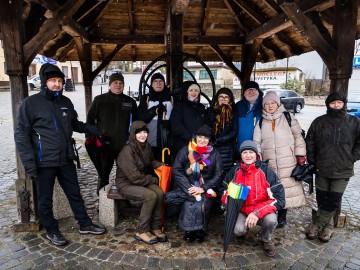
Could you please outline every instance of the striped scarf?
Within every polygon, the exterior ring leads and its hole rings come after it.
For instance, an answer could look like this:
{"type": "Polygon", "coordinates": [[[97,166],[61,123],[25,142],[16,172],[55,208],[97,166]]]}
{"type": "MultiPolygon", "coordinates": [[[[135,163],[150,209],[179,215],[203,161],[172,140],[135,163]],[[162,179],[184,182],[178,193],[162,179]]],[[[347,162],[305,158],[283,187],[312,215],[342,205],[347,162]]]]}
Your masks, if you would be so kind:
{"type": "Polygon", "coordinates": [[[189,152],[188,156],[190,163],[190,167],[192,171],[194,182],[194,186],[199,186],[201,187],[204,183],[201,173],[204,167],[210,165],[211,162],[208,158],[213,148],[213,147],[208,145],[206,146],[198,146],[193,138],[189,143],[188,148],[188,152],[189,152]]]}
{"type": "Polygon", "coordinates": [[[233,116],[232,108],[231,104],[227,105],[219,105],[217,102],[213,107],[214,110],[216,114],[214,123],[213,124],[213,129],[215,134],[215,138],[217,138],[222,130],[225,128],[226,124],[231,125],[232,121],[232,114],[233,116]]]}

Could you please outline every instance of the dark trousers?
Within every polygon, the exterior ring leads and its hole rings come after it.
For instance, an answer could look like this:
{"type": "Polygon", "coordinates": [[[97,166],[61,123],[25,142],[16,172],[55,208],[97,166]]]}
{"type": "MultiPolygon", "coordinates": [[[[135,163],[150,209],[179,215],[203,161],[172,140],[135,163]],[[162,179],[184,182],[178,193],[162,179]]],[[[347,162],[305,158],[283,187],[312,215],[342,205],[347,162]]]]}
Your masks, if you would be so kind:
{"type": "Polygon", "coordinates": [[[161,218],[163,206],[163,198],[164,194],[161,188],[158,185],[152,184],[145,187],[140,186],[130,185],[123,187],[120,191],[122,195],[128,199],[143,202],[140,214],[139,221],[137,227],[137,231],[141,233],[147,232],[151,229],[155,230],[160,229],[161,218]]]}
{"type": "Polygon", "coordinates": [[[36,181],[38,200],[38,207],[41,224],[43,225],[48,233],[56,231],[59,231],[58,221],[54,218],[53,211],[53,193],[56,176],[59,183],[68,199],[75,218],[81,226],[89,226],[92,222],[87,214],[82,197],[80,193],[80,189],[78,181],[76,169],[74,164],[68,164],[61,167],[48,167],[44,168],[38,167],[36,181]]]}

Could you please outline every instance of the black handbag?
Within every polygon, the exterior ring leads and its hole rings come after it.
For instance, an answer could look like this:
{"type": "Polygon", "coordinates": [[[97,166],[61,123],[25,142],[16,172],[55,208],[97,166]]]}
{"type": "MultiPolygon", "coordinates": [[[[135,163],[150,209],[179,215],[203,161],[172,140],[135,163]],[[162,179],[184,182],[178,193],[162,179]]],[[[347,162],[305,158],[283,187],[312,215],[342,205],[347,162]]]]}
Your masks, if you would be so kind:
{"type": "MultiPolygon", "coordinates": [[[[315,171],[315,166],[312,164],[306,164],[303,166],[297,164],[295,168],[293,170],[291,174],[291,176],[295,178],[295,180],[300,181],[309,180],[308,179],[310,178],[307,176],[311,175],[311,178],[315,171]]],[[[308,181],[304,181],[306,182],[308,181]]]]}
{"type": "Polygon", "coordinates": [[[189,198],[189,195],[178,189],[176,189],[165,193],[165,200],[166,204],[170,204],[179,205],[183,203],[183,202],[189,198]]]}

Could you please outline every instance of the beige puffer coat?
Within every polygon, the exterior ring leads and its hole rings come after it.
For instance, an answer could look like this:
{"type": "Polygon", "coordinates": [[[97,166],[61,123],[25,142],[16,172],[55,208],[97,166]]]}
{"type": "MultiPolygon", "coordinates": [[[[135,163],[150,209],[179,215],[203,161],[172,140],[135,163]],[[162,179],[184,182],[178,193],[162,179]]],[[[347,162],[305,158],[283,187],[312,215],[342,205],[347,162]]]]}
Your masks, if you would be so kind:
{"type": "Polygon", "coordinates": [[[291,174],[297,163],[296,156],[306,156],[306,145],[301,133],[302,130],[296,118],[290,112],[291,120],[291,128],[284,114],[285,109],[282,104],[274,114],[268,114],[263,109],[263,115],[262,125],[261,129],[258,122],[255,128],[253,138],[257,144],[259,149],[259,152],[262,156],[263,161],[269,160],[269,166],[279,177],[285,189],[286,204],[285,208],[289,208],[298,207],[306,204],[306,201],[302,184],[294,179],[291,174]],[[272,121],[274,121],[274,130],[272,130],[272,121]]]}

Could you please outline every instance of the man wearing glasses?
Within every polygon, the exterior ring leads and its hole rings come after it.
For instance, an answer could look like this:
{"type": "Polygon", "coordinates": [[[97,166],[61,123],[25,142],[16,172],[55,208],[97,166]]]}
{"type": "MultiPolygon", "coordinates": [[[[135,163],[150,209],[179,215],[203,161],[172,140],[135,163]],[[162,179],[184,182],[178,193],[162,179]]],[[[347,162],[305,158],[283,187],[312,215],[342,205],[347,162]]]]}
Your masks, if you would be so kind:
{"type": "Polygon", "coordinates": [[[148,143],[151,145],[155,159],[161,162],[161,152],[164,147],[169,147],[170,129],[169,119],[173,108],[173,100],[169,90],[166,86],[164,76],[160,73],[155,73],[151,78],[151,85],[149,89],[149,93],[142,96],[139,106],[139,119],[145,122],[149,130],[148,143]]]}
{"type": "Polygon", "coordinates": [[[237,146],[237,151],[244,140],[253,140],[253,133],[257,122],[261,119],[262,115],[262,103],[263,93],[260,89],[258,84],[254,81],[248,81],[244,86],[244,98],[238,102],[237,102],[236,106],[238,115],[238,123],[237,146]]]}

